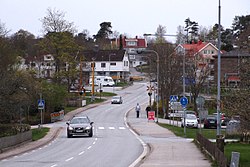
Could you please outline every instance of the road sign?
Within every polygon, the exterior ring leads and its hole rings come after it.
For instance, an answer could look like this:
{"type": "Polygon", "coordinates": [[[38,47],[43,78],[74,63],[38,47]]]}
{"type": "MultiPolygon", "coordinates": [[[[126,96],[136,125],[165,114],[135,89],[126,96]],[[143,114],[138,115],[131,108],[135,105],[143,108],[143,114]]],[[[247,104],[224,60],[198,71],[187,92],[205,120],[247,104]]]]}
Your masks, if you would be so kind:
{"type": "Polygon", "coordinates": [[[148,87],[147,85],[147,91],[154,91],[155,90],[154,86],[149,85],[148,87]]]}
{"type": "Polygon", "coordinates": [[[45,104],[45,100],[39,99],[38,102],[38,109],[44,109],[45,104]]]}
{"type": "Polygon", "coordinates": [[[176,95],[171,95],[170,98],[170,102],[177,102],[178,98],[178,96],[176,95]]]}
{"type": "Polygon", "coordinates": [[[204,105],[205,102],[205,98],[202,96],[198,96],[196,99],[196,104],[199,105],[204,105]]]}
{"type": "Polygon", "coordinates": [[[148,120],[155,120],[155,111],[148,111],[148,120]]]}
{"type": "Polygon", "coordinates": [[[185,97],[181,97],[180,102],[182,105],[182,106],[186,106],[188,103],[188,99],[185,97]]]}

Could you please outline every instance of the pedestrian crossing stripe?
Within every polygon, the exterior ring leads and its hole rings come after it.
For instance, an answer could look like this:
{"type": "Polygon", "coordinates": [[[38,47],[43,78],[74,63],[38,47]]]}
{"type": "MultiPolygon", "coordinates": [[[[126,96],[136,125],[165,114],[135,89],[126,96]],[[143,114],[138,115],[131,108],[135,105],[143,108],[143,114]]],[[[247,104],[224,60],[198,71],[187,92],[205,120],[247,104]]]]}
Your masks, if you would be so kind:
{"type": "MultiPolygon", "coordinates": [[[[117,128],[114,127],[108,127],[107,129],[113,130],[117,128]]],[[[117,129],[123,130],[127,128],[124,127],[118,127],[117,129]]],[[[106,128],[104,127],[98,127],[99,130],[104,130],[106,128]]]]}

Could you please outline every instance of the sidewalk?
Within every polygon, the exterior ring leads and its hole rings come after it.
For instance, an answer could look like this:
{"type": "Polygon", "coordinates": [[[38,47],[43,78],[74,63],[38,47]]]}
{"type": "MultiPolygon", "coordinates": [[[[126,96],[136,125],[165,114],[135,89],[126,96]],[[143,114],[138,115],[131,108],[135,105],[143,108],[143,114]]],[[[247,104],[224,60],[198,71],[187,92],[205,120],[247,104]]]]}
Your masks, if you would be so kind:
{"type": "MultiPolygon", "coordinates": [[[[188,139],[175,136],[172,132],[166,129],[161,127],[152,121],[148,121],[146,117],[146,111],[142,110],[140,118],[136,118],[136,113],[132,110],[127,114],[127,118],[128,124],[138,135],[148,146],[150,151],[145,157],[141,157],[141,162],[136,166],[145,167],[167,167],[165,166],[172,167],[177,167],[175,166],[184,167],[210,167],[211,165],[210,163],[192,141],[192,139],[188,139]]],[[[158,119],[158,122],[163,123],[167,123],[165,119],[158,119]]],[[[143,109],[146,107],[142,107],[143,109]]]]}

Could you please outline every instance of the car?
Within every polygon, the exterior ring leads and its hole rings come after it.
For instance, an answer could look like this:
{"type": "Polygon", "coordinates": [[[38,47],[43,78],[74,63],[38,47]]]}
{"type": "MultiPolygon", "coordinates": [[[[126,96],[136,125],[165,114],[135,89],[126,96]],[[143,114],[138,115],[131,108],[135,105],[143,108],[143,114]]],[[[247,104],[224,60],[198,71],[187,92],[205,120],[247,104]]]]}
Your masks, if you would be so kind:
{"type": "Polygon", "coordinates": [[[122,104],[123,102],[122,97],[120,96],[113,96],[111,100],[111,104],[122,104]]]}
{"type": "MultiPolygon", "coordinates": [[[[221,119],[221,125],[222,125],[226,126],[227,124],[230,120],[226,117],[224,113],[220,113],[221,119]]],[[[213,114],[217,119],[217,113],[213,113],[213,114]]]]}
{"type": "Polygon", "coordinates": [[[217,128],[217,116],[213,115],[208,115],[204,120],[204,127],[205,129],[212,128],[217,128]]]}
{"type": "Polygon", "coordinates": [[[79,136],[86,135],[90,137],[94,136],[93,135],[93,123],[95,122],[91,122],[88,116],[75,116],[69,121],[65,123],[69,126],[67,126],[67,137],[70,138],[74,136],[79,136]]]}
{"type": "Polygon", "coordinates": [[[184,116],[182,119],[181,123],[181,127],[185,127],[183,126],[186,125],[186,127],[189,127],[198,128],[198,121],[196,115],[192,114],[186,114],[185,120],[185,125],[184,123],[184,116]]]}

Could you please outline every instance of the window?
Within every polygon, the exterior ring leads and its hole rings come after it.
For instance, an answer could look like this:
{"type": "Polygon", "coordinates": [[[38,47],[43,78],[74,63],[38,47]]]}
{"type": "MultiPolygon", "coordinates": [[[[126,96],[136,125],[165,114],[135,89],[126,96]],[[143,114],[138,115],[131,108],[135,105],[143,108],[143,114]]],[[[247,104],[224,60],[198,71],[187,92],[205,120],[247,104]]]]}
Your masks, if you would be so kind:
{"type": "Polygon", "coordinates": [[[211,54],[214,54],[214,50],[211,50],[211,54]]]}
{"type": "Polygon", "coordinates": [[[101,63],[101,67],[104,68],[106,67],[106,63],[101,63]]]}
{"type": "Polygon", "coordinates": [[[137,42],[135,41],[128,41],[126,42],[127,46],[137,46],[137,42]]]}
{"type": "Polygon", "coordinates": [[[208,54],[208,50],[204,50],[204,54],[208,54]]]}
{"type": "Polygon", "coordinates": [[[110,63],[111,66],[116,66],[116,63],[110,63]]]}
{"type": "Polygon", "coordinates": [[[124,66],[128,66],[128,61],[124,61],[124,66]]]}

